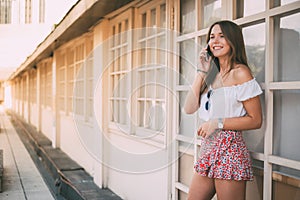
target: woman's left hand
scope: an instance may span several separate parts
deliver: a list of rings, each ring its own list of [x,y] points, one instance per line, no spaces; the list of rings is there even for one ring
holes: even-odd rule
[[[218,123],[217,120],[212,120],[205,122],[200,125],[200,127],[199,127],[197,132],[198,136],[201,136],[205,138],[209,137],[218,127],[217,124]]]

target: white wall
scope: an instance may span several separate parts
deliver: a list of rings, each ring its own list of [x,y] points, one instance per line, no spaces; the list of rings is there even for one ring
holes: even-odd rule
[[[41,130],[45,135],[45,136],[53,142],[52,140],[53,136],[52,137],[53,129],[53,114],[51,110],[49,109],[51,108],[42,108],[41,111],[41,119],[40,119],[42,123],[41,124]]]
[[[60,144],[60,149],[63,151],[86,170],[93,177],[95,173],[99,173],[99,169],[101,172],[101,168],[98,168],[101,163],[97,162],[97,159],[94,154],[95,150],[90,148],[95,148],[100,146],[100,141],[94,137],[97,137],[94,133],[93,127],[89,125],[83,124],[79,124],[75,122],[73,116],[67,116],[63,114],[59,114],[60,121],[56,123],[59,127],[58,132]],[[85,129],[82,131],[77,129]]]

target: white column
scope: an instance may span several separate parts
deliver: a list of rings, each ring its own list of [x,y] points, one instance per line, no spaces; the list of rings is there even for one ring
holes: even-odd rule
[[[41,111],[41,72],[40,67],[37,67],[37,78],[36,82],[37,86],[36,88],[36,92],[37,112],[38,120],[37,125],[37,131],[41,131],[41,122],[42,118]]]
[[[54,53],[52,60],[52,114],[53,118],[52,131],[52,146],[55,148],[60,146],[60,138],[58,134],[59,132],[57,129],[57,119],[58,113],[57,109],[56,96],[56,54]]]

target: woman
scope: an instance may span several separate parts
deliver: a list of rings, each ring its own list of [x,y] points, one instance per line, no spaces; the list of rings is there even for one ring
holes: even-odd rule
[[[190,187],[188,197],[189,200],[202,200],[211,199],[216,193],[218,198],[222,200],[245,199],[246,182],[253,179],[250,156],[243,139],[241,131],[260,128],[262,124],[262,114],[259,96],[262,91],[252,74],[248,66],[242,32],[240,27],[231,21],[218,21],[210,27],[207,37],[208,46],[201,51],[200,56],[200,61],[195,79],[187,96],[184,108],[187,114],[191,114],[197,111],[202,122],[197,131],[198,136],[202,137],[202,143],[200,149],[200,154],[194,167],[195,171]]]

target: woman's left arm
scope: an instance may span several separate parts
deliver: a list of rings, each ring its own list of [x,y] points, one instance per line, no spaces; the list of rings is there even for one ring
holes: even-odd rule
[[[261,127],[262,123],[262,112],[260,100],[259,96],[257,96],[242,102],[247,113],[247,115],[242,117],[229,118],[223,119],[223,121],[224,129],[233,130],[246,130],[257,129]]]
[[[223,129],[232,130],[239,130],[241,131],[246,130],[257,129],[261,127],[262,123],[262,113],[260,100],[259,96],[257,96],[242,102],[247,113],[247,115],[240,117],[227,118],[223,119]],[[216,129],[218,129],[218,124],[219,120],[218,119],[214,119],[204,123],[199,127],[198,131],[198,135],[203,137],[207,137]]]
[[[228,118],[224,119],[224,129],[233,130],[246,130],[257,129],[261,127],[262,123],[262,112],[260,100],[259,95],[254,97],[246,100],[242,102],[247,114],[246,116],[233,118]],[[253,79],[253,77],[249,68],[244,65],[240,65],[234,72],[234,78],[237,82],[237,84],[241,84],[245,82]]]

